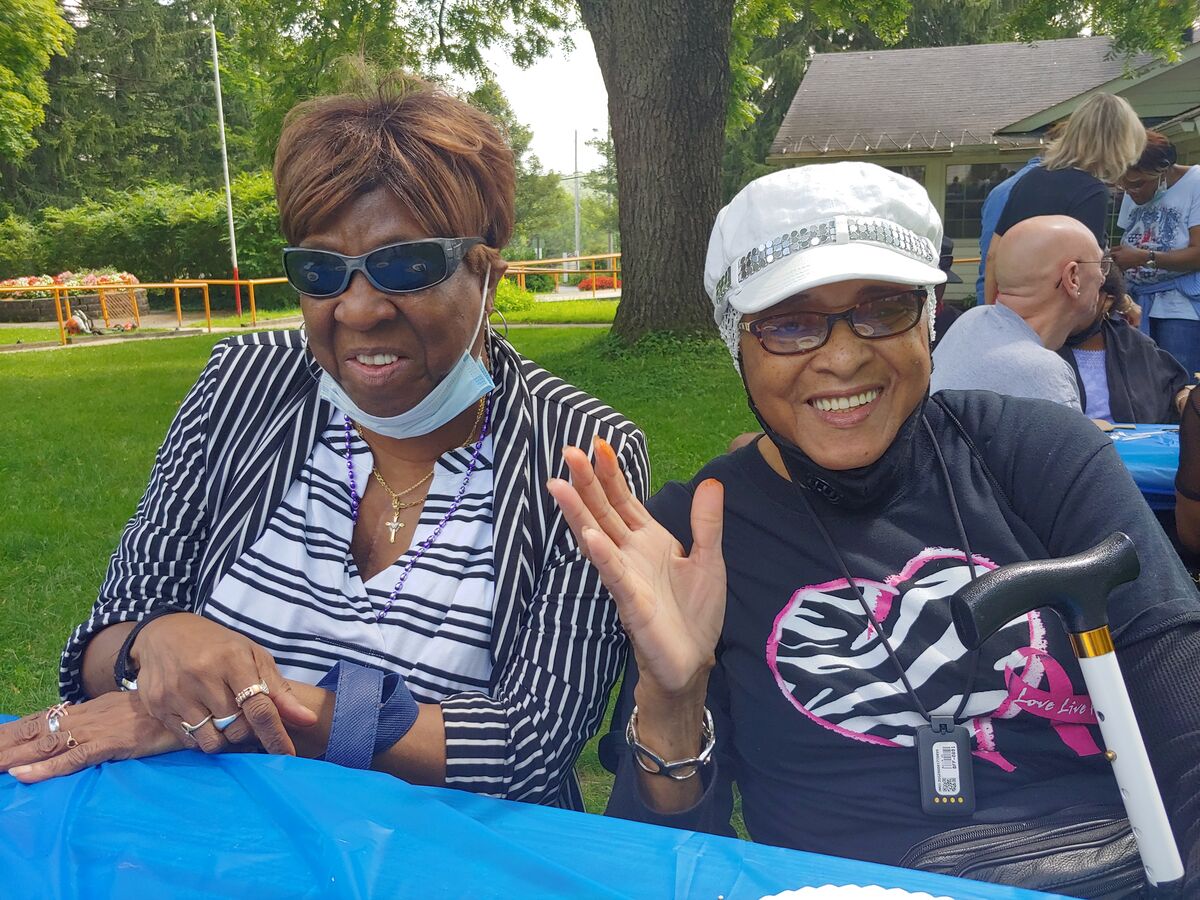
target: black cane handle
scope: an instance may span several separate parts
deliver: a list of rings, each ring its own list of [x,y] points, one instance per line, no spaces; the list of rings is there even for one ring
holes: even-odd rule
[[[958,635],[968,649],[974,649],[1010,621],[1034,609],[1049,607],[1058,613],[1070,634],[1081,634],[1107,625],[1107,598],[1112,589],[1135,579],[1140,574],[1140,564],[1133,541],[1125,534],[1117,532],[1089,550],[1065,558],[1017,562],[990,571],[961,588],[951,599],[951,611]]]

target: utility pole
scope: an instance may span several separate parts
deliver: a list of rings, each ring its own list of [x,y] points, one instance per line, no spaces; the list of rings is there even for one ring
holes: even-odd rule
[[[574,130],[574,145],[575,158],[574,173],[574,225],[575,257],[581,256],[581,226],[580,203],[580,174],[578,164],[578,129]],[[580,264],[577,258],[576,269],[580,269]]]
[[[242,310],[239,279],[236,241],[228,161],[222,98],[219,70],[218,48],[215,27],[215,20],[210,19],[210,30],[216,103],[219,125],[221,154],[223,170],[228,224],[237,316],[241,318]]]

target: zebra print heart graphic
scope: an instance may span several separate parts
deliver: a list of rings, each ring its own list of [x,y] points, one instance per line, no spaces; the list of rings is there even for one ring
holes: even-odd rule
[[[855,590],[843,579],[797,589],[776,619],[766,649],[767,662],[781,691],[798,711],[822,727],[854,740],[892,747],[912,747],[916,728],[925,721],[904,685],[883,641],[865,615]],[[883,582],[855,579],[901,662],[913,688],[931,715],[953,715],[958,709],[967,684],[967,665],[957,665],[968,654],[953,626],[947,600],[972,577],[964,553],[955,549],[928,548]],[[1096,722],[1087,696],[1076,694],[1064,669],[1047,651],[1046,627],[1036,610],[1007,624],[981,648],[969,699],[960,719],[969,718],[977,755],[1007,770],[1014,768],[996,748],[993,719],[1008,719],[1025,712],[1046,719],[1064,742],[1082,756],[1099,751],[1087,726]],[[992,561],[975,556],[976,569],[995,569]]]

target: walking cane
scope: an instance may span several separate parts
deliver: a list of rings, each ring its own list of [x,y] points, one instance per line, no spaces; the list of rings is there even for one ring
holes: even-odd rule
[[[1107,603],[1110,590],[1137,577],[1141,568],[1132,539],[1117,532],[1090,550],[1062,559],[1019,562],[990,571],[960,589],[950,602],[957,634],[968,649],[975,649],[1010,621],[1033,610],[1047,606],[1058,614],[1068,631],[1095,713],[1149,884],[1156,889],[1169,892],[1181,885],[1184,870],[1114,650],[1107,619]]]

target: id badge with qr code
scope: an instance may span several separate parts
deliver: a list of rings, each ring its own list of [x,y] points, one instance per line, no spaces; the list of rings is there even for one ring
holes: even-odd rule
[[[917,729],[916,744],[919,761],[921,802],[923,811],[927,814],[937,816],[967,816],[974,813],[975,803],[970,735],[964,726],[956,725],[949,717],[933,717],[932,722]]]

